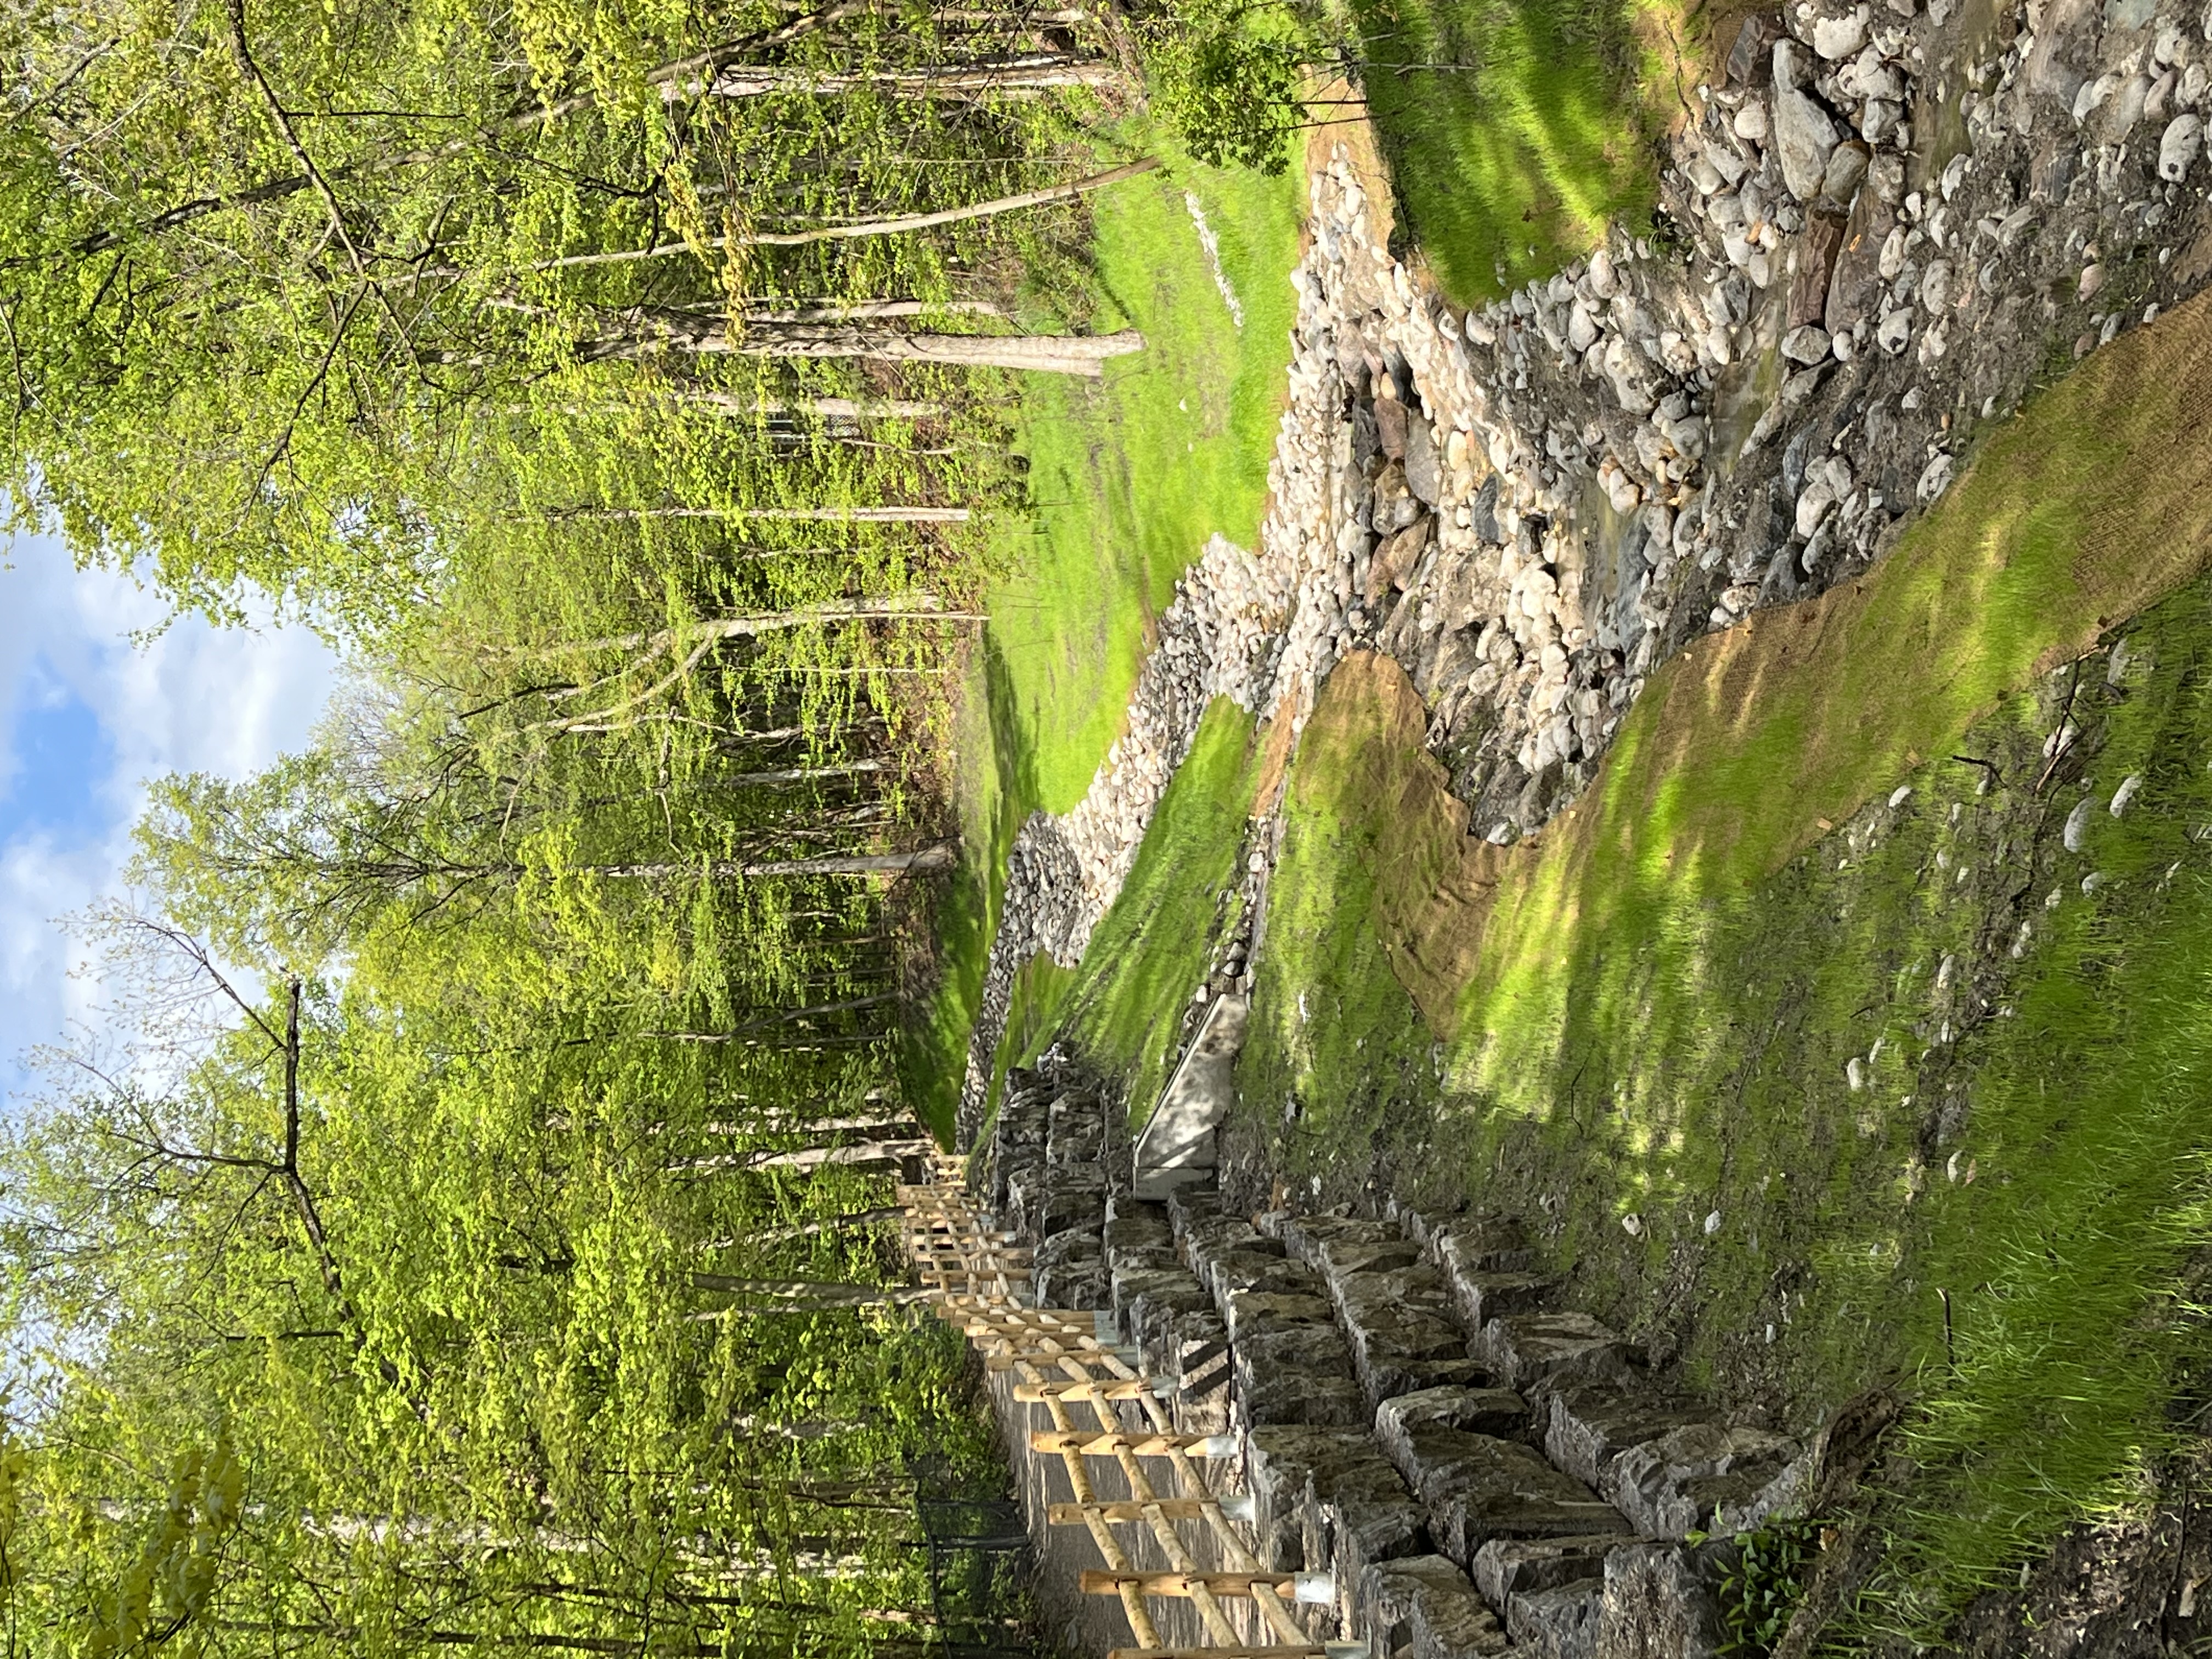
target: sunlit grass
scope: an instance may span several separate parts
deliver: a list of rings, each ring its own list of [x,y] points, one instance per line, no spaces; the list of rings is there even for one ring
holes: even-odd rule
[[[1182,1018],[1204,975],[1212,946],[1231,920],[1242,872],[1237,855],[1252,807],[1258,762],[1252,718],[1225,698],[1216,698],[1202,720],[1190,751],[1163,796],[1123,890],[1098,926],[1080,966],[1058,1000],[1057,1018],[1033,1028],[1025,1053],[1033,1054],[1055,1030],[1069,1036],[1086,1060],[1111,1073],[1124,1090],[1133,1118],[1141,1121],[1158,1097],[1180,1043]]]
[[[962,686],[957,765],[963,860],[936,925],[940,985],[902,1051],[904,1090],[942,1133],[950,1130],[1012,837],[1033,810],[1064,811],[1080,799],[1121,726],[1154,617],[1171,599],[1174,583],[1216,530],[1248,544],[1256,532],[1287,375],[1304,180],[1207,168],[1182,158],[1159,133],[1133,126],[1116,137],[1164,155],[1164,168],[1091,198],[1095,234],[1087,327],[1103,333],[1127,325],[1145,332],[1145,352],[1110,362],[1102,382],[1030,376],[1017,416],[1018,445],[1029,461],[1033,516],[1008,515],[994,531],[995,578],[985,597],[991,620]],[[1199,239],[1184,192],[1196,196],[1219,242],[1222,269],[1244,313],[1236,325]],[[1023,1003],[1052,979],[1041,969],[1024,977]]]
[[[1638,37],[1634,5],[1615,0],[1356,0],[1352,9],[1367,49],[1366,96],[1391,167],[1404,223],[1449,294],[1462,303],[1478,303],[1551,271],[1595,246],[1613,219],[1639,224],[1649,214],[1657,181],[1654,137],[1675,106],[1671,70]]]

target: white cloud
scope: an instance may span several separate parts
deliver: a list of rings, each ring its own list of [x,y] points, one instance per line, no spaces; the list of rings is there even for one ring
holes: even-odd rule
[[[14,743],[24,712],[81,701],[96,719],[110,753],[95,759],[81,782],[90,799],[68,817],[76,828],[64,836],[35,821],[0,842],[0,1078],[12,1095],[22,1085],[21,1056],[27,1048],[62,1037],[70,1021],[94,1014],[98,989],[69,972],[83,954],[58,921],[120,890],[119,878],[149,781],[172,771],[204,771],[240,778],[304,745],[328,698],[337,661],[307,629],[268,626],[220,629],[191,617],[157,633],[164,611],[157,598],[110,572],[76,572],[58,544],[41,538],[16,538],[0,576],[0,796],[24,781]]]

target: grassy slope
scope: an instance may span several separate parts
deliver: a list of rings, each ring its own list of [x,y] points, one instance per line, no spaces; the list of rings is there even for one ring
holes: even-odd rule
[[[1097,931],[1082,963],[1028,1033],[1024,1054],[1034,1054],[1055,1031],[1073,1038],[1081,1053],[1121,1080],[1133,1115],[1141,1119],[1158,1096],[1182,1035],[1180,1018],[1206,970],[1212,945],[1236,918],[1241,844],[1252,809],[1260,765],[1254,720],[1225,699],[1215,699],[1202,720],[1188,756],[1169,785],[1122,891]]]
[[[1555,269],[1595,246],[1609,220],[1638,221],[1647,214],[1656,186],[1654,137],[1676,109],[1672,70],[1644,45],[1639,11],[1656,26],[1673,8],[1612,0],[1353,0],[1352,9],[1370,64],[1365,94],[1389,162],[1405,224],[1446,292],[1462,303],[1478,303]]]
[[[1905,1378],[1922,1396],[1908,1432],[1928,1472],[1886,1523],[1904,1547],[1869,1620],[1921,1621],[2002,1575],[2065,1519],[2126,1492],[2176,1367],[2203,1360],[2204,1339],[2155,1311],[2191,1298],[2185,1252],[2207,1194],[2206,1042],[2212,1040],[2212,861],[2191,833],[2212,817],[2212,602],[2194,587],[2143,619],[2116,701],[2097,662],[2072,710],[2087,734],[2080,757],[2036,787],[2062,690],[2037,671],[2190,574],[2212,544],[2212,457],[2193,380],[2212,356],[2212,315],[2203,306],[2089,363],[1994,441],[1968,477],[1857,590],[1700,646],[1647,688],[1590,798],[1534,850],[1471,857],[1418,751],[1419,716],[1376,675],[1339,674],[1300,753],[1244,1070],[1249,1121],[1298,1174],[1357,1182],[1381,1156],[1434,1198],[1462,1192],[1552,1218],[1551,1251],[1587,1304],[1632,1325],[1725,1395],[1774,1399],[1795,1421],[1878,1378]],[[2100,803],[2130,772],[2148,780],[2128,817],[2093,810],[2083,853],[2064,852],[2059,825],[2085,793]],[[1956,752],[1995,761],[2006,782],[1984,794]],[[1443,1054],[1401,984],[1413,983],[1455,1042]],[[1290,1130],[1273,1130],[1287,1093],[1307,1107]]]
[[[995,546],[1000,574],[987,596],[992,620],[960,700],[960,811],[966,854],[939,920],[941,988],[901,1058],[907,1094],[943,1132],[957,1099],[1007,854],[1019,825],[1034,809],[1065,810],[1080,798],[1120,728],[1154,615],[1171,599],[1174,581],[1215,531],[1247,542],[1256,533],[1285,381],[1295,301],[1287,277],[1297,258],[1304,194],[1302,179],[1216,171],[1172,155],[1161,173],[1120,185],[1094,199],[1095,332],[1132,324],[1146,333],[1146,351],[1110,363],[1102,382],[1032,375],[1018,421],[1036,514],[1001,525]],[[1237,329],[1219,293],[1183,197],[1186,189],[1199,197],[1245,319]]]

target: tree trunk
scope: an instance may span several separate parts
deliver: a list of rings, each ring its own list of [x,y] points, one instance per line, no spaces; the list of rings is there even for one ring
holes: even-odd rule
[[[574,520],[635,520],[659,519],[686,519],[801,522],[901,523],[969,523],[974,510],[963,506],[892,505],[784,508],[763,507],[728,507],[582,508],[551,513],[531,522],[562,522]]]
[[[846,359],[955,367],[990,368],[1099,377],[1105,360],[1143,349],[1143,334],[1129,329],[1110,336],[975,336],[911,332],[858,323],[757,325],[733,339],[725,325],[682,316],[661,316],[659,331],[649,337],[623,336],[583,343],[578,355],[586,362],[641,359],[677,351],[779,359]]]
[[[658,863],[586,865],[580,868],[609,879],[656,879],[706,872],[720,877],[767,878],[785,876],[896,874],[911,871],[927,872],[948,868],[955,862],[957,843],[948,840],[906,852],[750,861],[718,859],[701,864]]]
[[[924,1136],[919,1139],[855,1143],[843,1146],[815,1146],[780,1152],[760,1151],[743,1153],[717,1154],[676,1161],[666,1166],[669,1172],[695,1175],[729,1171],[755,1171],[771,1169],[807,1170],[830,1167],[850,1167],[902,1162],[907,1158],[924,1157],[937,1148],[935,1140]]]
[[[726,775],[701,781],[696,787],[702,789],[719,789],[777,785],[839,779],[898,769],[892,763],[875,759],[865,759],[820,766],[765,770]]]
[[[902,234],[983,218],[1066,200],[1154,170],[1159,166],[1157,158],[1146,159],[1069,182],[956,208],[863,220],[851,223],[787,233],[757,233],[738,237],[708,237],[702,245],[710,248],[805,246],[822,242]],[[638,261],[695,252],[692,243],[678,241],[641,249],[571,255],[516,268],[529,270],[555,270]]]
[[[905,593],[829,601],[773,613],[746,613],[702,619],[681,629],[671,629],[534,647],[519,647],[550,655],[586,651],[646,649],[656,653],[688,641],[750,637],[816,623],[846,620],[908,620],[930,618],[964,621],[988,620],[986,613],[945,611],[934,594],[924,590]]]
[[[708,407],[732,415],[769,416],[793,414],[811,414],[830,421],[857,422],[866,419],[927,419],[945,414],[945,405],[933,402],[899,399],[858,399],[838,398],[792,400],[764,399],[701,387],[686,387],[653,394],[653,398],[680,404]]]
[[[719,70],[708,90],[714,96],[738,99],[790,91],[833,95],[867,88],[891,96],[980,96],[996,92],[1025,95],[1054,88],[1109,85],[1122,78],[1121,66],[1109,59],[1077,58],[1058,53],[1038,53],[968,64],[919,69],[846,72],[811,70],[804,65],[728,64]]]
[[[1099,378],[1105,361],[1143,349],[1143,334],[1128,329],[1109,336],[977,336],[913,333],[846,325],[793,325],[749,330],[743,341],[732,342],[725,332],[717,344],[703,343],[696,349],[750,356],[787,359],[854,359],[954,367],[990,368]]]
[[[737,1041],[773,1026],[840,1012],[853,1012],[896,1002],[899,994],[895,991],[866,995],[836,1002],[806,1006],[750,1019],[726,1032],[652,1031],[643,1035],[703,1044],[715,1044]],[[861,1125],[833,1123],[797,1126],[820,1131]]]
[[[768,1230],[744,1242],[749,1244],[766,1244],[817,1237],[824,1232],[890,1224],[903,1219],[907,1213],[903,1206],[893,1206],[843,1214],[799,1225]],[[732,1240],[727,1247],[733,1247],[738,1241]]]

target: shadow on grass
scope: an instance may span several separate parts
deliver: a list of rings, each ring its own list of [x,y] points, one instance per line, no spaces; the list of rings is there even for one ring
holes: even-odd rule
[[[1391,168],[1407,232],[1425,252],[1446,293],[1462,304],[1478,304],[1553,270],[1593,247],[1612,219],[1638,223],[1648,215],[1656,185],[1656,138],[1674,106],[1672,77],[1644,48],[1628,0],[1354,0],[1367,58],[1365,95]]]

